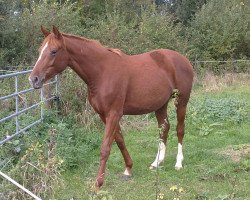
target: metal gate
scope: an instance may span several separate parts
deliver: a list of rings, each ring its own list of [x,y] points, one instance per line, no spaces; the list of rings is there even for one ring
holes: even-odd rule
[[[14,113],[4,117],[0,119],[0,124],[5,122],[10,119],[15,118],[15,132],[11,135],[0,141],[0,146],[9,141],[20,134],[39,123],[42,122],[44,115],[44,109],[43,104],[54,99],[58,100],[58,76],[55,77],[55,79],[45,84],[44,85],[44,86],[49,85],[54,85],[55,87],[55,94],[48,98],[44,98],[44,87],[40,89],[40,101],[37,103],[27,106],[23,109],[19,109],[19,99],[20,95],[28,93],[33,91],[35,89],[31,88],[26,89],[22,90],[19,90],[19,84],[20,76],[23,76],[29,74],[33,70],[28,70],[24,71],[8,73],[4,72],[5,73],[4,75],[0,75],[0,86],[4,79],[14,77],[14,81],[13,86],[15,88],[15,92],[7,95],[1,95],[0,93],[0,102],[11,98],[15,99],[15,111]],[[40,107],[40,115],[39,119],[28,124],[26,124],[24,128],[20,128],[19,118],[20,117],[18,116],[32,109],[38,108],[36,107]],[[0,175],[24,191],[35,199],[37,200],[41,200],[42,199],[31,192],[11,178],[2,172],[0,170]]]
[[[30,73],[31,73],[32,70],[26,70],[28,71],[23,71],[4,74],[5,75],[0,75],[0,84],[3,79],[14,77],[14,82],[13,87],[15,88],[15,92],[14,93],[3,96],[0,95],[0,102],[11,98],[15,99],[15,112],[5,117],[0,119],[0,124],[4,122],[13,118],[15,118],[15,131],[12,135],[8,136],[0,141],[0,145],[2,145],[10,140],[16,136],[22,133],[37,124],[41,122],[42,122],[44,115],[44,108],[43,104],[54,99],[57,99],[58,91],[58,76],[55,77],[55,79],[45,84],[44,85],[44,86],[49,85],[55,85],[55,94],[52,96],[48,98],[44,98],[44,87],[40,89],[40,101],[23,109],[19,109],[19,99],[20,95],[28,93],[33,91],[35,89],[31,88],[30,88],[22,90],[19,91],[19,80],[20,76],[26,75]],[[38,108],[36,107],[40,107],[40,117],[38,120],[31,122],[33,123],[28,124],[23,128],[21,129],[19,125],[19,115],[20,115],[32,109]]]

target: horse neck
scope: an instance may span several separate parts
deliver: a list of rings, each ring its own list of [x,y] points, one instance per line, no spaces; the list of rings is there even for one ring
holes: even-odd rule
[[[107,53],[107,49],[99,44],[98,42],[86,39],[78,38],[74,36],[64,36],[64,39],[67,50],[70,56],[70,62],[69,66],[83,79],[88,86],[93,85],[99,78],[103,72],[104,68],[103,62],[106,57]]]

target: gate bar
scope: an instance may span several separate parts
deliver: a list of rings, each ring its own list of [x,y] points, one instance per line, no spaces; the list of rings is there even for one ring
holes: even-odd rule
[[[18,183],[14,180],[12,179],[8,176],[2,172],[0,170],[0,175],[2,176],[9,181],[18,187],[22,190],[24,191],[35,199],[38,200],[42,200],[42,199],[34,194],[24,187]]]
[[[9,136],[3,140],[1,142],[0,140],[0,145],[2,145],[7,142],[9,141],[16,136],[27,130],[33,126],[43,121],[40,119],[36,121],[31,124],[20,130],[14,134],[10,136]]]

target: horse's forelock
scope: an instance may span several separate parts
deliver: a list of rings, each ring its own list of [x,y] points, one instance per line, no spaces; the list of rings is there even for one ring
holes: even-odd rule
[[[62,42],[57,39],[51,35],[50,36],[45,38],[40,48],[39,49],[40,52],[42,49],[46,44],[47,43],[48,43],[48,47],[51,48],[58,48],[62,47]]]
[[[42,43],[43,44],[39,47],[38,51],[41,52],[41,51],[46,44],[47,42],[46,38]]]

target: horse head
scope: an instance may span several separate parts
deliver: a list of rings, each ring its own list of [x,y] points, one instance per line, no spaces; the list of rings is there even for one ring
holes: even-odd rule
[[[64,70],[67,66],[69,62],[69,55],[66,49],[66,48],[62,34],[59,31],[57,27],[53,26],[53,30],[54,31],[50,32],[43,27],[41,27],[41,30],[45,37],[45,38],[39,50],[39,56],[29,78],[29,80],[32,86],[36,89],[38,89],[42,87],[44,82],[45,82]]]

